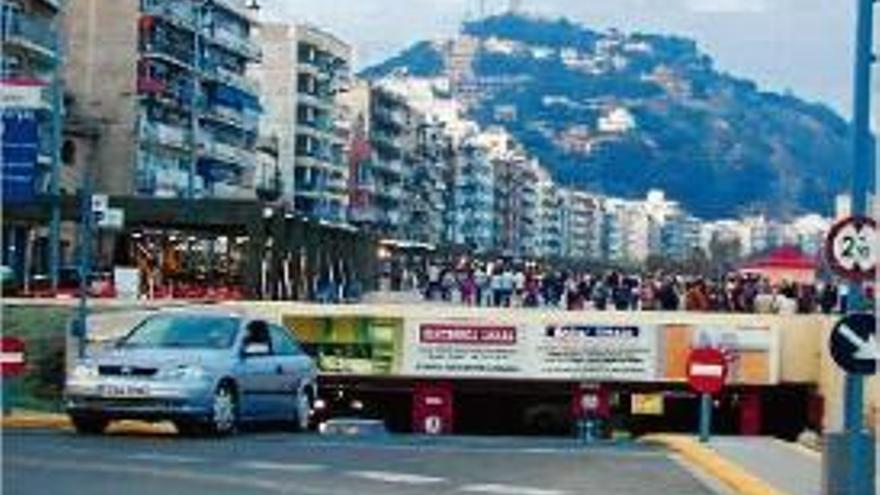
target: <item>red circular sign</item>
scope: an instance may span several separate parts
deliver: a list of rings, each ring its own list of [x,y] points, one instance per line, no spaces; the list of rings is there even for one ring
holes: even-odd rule
[[[11,377],[19,375],[24,372],[26,364],[25,347],[24,341],[18,337],[4,336],[0,341],[0,374],[4,377]]]
[[[718,393],[723,389],[727,375],[727,361],[723,352],[717,349],[711,348],[702,348],[692,350],[688,360],[687,367],[688,381],[692,388],[699,393],[714,394]]]
[[[853,216],[844,219],[833,225],[826,238],[824,249],[824,254],[830,268],[839,275],[847,279],[855,281],[861,281],[874,279],[876,272],[877,254],[877,224],[873,218],[864,216]]]

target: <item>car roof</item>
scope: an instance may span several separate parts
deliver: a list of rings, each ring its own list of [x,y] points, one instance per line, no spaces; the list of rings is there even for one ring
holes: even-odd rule
[[[175,316],[191,318],[201,318],[210,317],[215,318],[220,317],[224,317],[246,321],[253,319],[240,313],[227,310],[223,310],[219,308],[214,310],[204,309],[195,310],[190,308],[164,308],[148,316]]]

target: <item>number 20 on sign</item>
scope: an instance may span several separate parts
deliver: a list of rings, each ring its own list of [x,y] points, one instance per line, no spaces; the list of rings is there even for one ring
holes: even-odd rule
[[[835,224],[831,229],[825,242],[825,256],[831,269],[844,278],[856,281],[873,279],[876,273],[878,242],[875,220],[869,217],[855,216],[845,219]]]

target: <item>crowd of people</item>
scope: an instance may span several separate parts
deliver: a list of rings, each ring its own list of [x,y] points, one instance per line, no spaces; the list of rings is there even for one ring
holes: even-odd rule
[[[639,274],[611,271],[603,273],[547,271],[507,264],[461,267],[430,265],[425,273],[415,275],[419,289],[427,300],[458,302],[466,305],[505,307],[554,307],[572,310],[589,309],[599,310],[690,311],[757,313],[825,313],[846,312],[850,299],[847,285],[827,281],[810,284],[789,282],[772,283],[767,278],[753,274],[730,273],[716,278],[659,273]],[[873,303],[873,287],[868,287],[865,296]]]

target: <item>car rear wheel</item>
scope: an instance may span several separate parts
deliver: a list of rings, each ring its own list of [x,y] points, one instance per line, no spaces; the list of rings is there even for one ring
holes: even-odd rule
[[[209,426],[211,433],[218,435],[227,435],[235,433],[238,423],[238,400],[233,386],[227,382],[219,385],[214,395],[212,409],[212,413]]]
[[[109,420],[100,417],[90,416],[71,416],[71,421],[77,433],[84,434],[95,435],[102,434],[106,429],[109,423]]]

